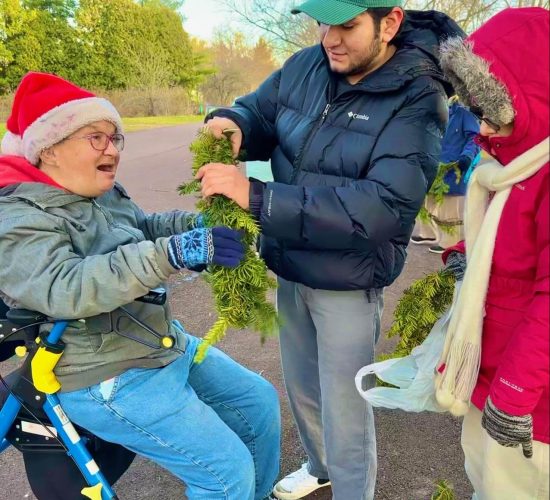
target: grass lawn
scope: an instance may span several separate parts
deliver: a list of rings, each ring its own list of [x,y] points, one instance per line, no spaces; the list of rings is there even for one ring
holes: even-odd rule
[[[202,115],[180,115],[176,116],[162,116],[140,117],[123,118],[124,131],[127,132],[158,127],[178,125],[187,123],[202,122],[204,118]],[[6,130],[5,123],[0,123],[0,140]]]
[[[203,122],[204,116],[200,115],[178,115],[176,116],[161,116],[139,117],[123,118],[123,123],[125,132],[129,132],[139,130],[160,127],[178,125],[188,123],[194,123]]]

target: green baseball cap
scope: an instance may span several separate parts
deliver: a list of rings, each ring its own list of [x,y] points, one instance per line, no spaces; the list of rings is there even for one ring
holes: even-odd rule
[[[291,10],[292,14],[304,13],[323,24],[332,25],[337,25],[344,24],[361,14],[370,8],[389,7],[398,7],[402,5],[402,0],[308,0]]]

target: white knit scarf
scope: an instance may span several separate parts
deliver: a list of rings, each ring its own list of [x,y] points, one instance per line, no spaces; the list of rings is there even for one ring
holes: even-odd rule
[[[438,366],[440,367],[435,379],[436,398],[441,407],[458,416],[466,414],[469,408],[469,402],[478,377],[481,355],[481,339],[485,302],[496,236],[503,208],[514,185],[529,178],[549,161],[549,138],[546,139],[515,159],[505,167],[495,161],[481,165],[475,169],[469,184],[466,199],[464,219],[467,254],[467,267],[459,295],[455,296],[452,315],[448,326],[444,348]],[[489,192],[496,192],[493,198],[489,204]]]

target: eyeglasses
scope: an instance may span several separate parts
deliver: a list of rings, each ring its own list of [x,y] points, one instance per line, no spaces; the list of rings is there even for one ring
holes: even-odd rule
[[[496,132],[498,132],[501,128],[501,126],[492,120],[484,116],[482,109],[478,107],[470,107],[470,110],[475,117],[476,117],[479,122],[484,122],[492,129]]]
[[[124,135],[119,133],[115,133],[110,135],[102,132],[96,132],[84,136],[74,137],[70,137],[64,140],[79,139],[84,139],[88,140],[93,149],[103,152],[108,148],[110,142],[119,152],[123,151],[124,147]]]

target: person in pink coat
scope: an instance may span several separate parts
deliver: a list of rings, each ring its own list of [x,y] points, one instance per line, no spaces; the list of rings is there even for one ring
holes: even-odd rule
[[[442,256],[447,265],[461,280],[465,271],[462,294],[465,286],[482,297],[479,307],[479,372],[473,380],[469,409],[464,418],[462,437],[466,471],[475,490],[474,498],[482,500],[549,499],[549,338],[549,287],[550,279],[549,230],[550,226],[548,142],[549,128],[549,11],[541,8],[504,9],[465,40],[449,39],[442,49],[441,58],[443,69],[463,102],[480,117],[478,144],[499,163],[479,172],[471,181],[466,201],[466,215],[475,208],[474,191],[486,189],[487,193],[479,224],[479,235],[485,234],[484,248],[494,247],[491,254],[470,246],[467,227],[466,241],[448,249]],[[457,323],[468,322],[474,308],[465,308]],[[508,178],[506,199],[501,194],[503,183],[494,180]],[[493,220],[495,226],[493,236],[482,228]],[[488,215],[498,196],[503,207]],[[477,332],[465,331],[461,336],[475,338]],[[486,264],[480,264],[481,255],[488,255]],[[482,279],[484,267],[487,271],[486,286]],[[444,372],[449,365],[442,364],[439,372]]]

